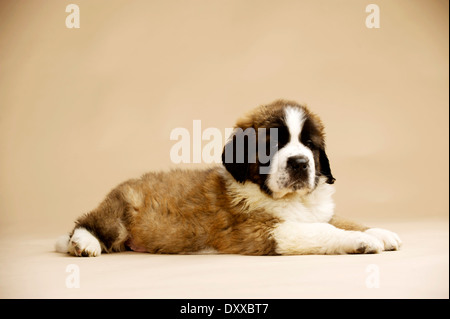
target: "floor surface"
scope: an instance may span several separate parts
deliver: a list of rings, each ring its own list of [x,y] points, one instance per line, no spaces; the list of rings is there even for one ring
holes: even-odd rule
[[[404,242],[400,251],[371,255],[311,256],[290,256],[262,257],[231,255],[155,255],[131,252],[108,254],[95,258],[77,258],[53,252],[54,238],[29,234],[25,237],[0,237],[0,298],[7,298],[449,298],[449,243],[448,220],[417,220],[404,223],[388,223],[375,225],[397,232]]]

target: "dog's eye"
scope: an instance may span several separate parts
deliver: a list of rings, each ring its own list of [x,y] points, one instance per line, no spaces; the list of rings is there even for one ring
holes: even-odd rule
[[[306,145],[306,146],[310,148],[314,148],[315,146],[312,140],[307,140]]]

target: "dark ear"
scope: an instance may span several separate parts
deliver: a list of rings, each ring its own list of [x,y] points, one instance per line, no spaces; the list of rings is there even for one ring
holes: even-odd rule
[[[331,184],[333,184],[334,183],[336,179],[333,176],[331,172],[329,161],[324,149],[320,149],[319,152],[320,172],[320,173],[326,177],[327,177],[326,183]]]
[[[238,182],[243,183],[248,179],[250,167],[250,163],[254,163],[256,152],[256,138],[255,131],[251,129],[244,130],[237,128],[230,139],[225,146],[222,155],[222,162],[227,170]]]

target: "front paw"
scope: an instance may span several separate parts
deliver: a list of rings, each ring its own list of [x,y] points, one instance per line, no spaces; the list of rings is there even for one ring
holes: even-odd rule
[[[69,244],[68,250],[70,255],[81,257],[95,257],[101,255],[101,247],[100,243],[97,238],[93,236],[90,232],[83,228],[77,228],[70,239]]]
[[[402,243],[399,237],[396,233],[384,229],[378,228],[371,228],[367,230],[364,232],[380,240],[384,245],[384,250],[387,251],[398,250],[400,247]]]
[[[343,245],[344,249],[343,253],[350,254],[373,254],[380,253],[383,249],[383,245],[380,240],[362,232],[356,231],[347,231],[346,234],[346,238],[344,246]]]

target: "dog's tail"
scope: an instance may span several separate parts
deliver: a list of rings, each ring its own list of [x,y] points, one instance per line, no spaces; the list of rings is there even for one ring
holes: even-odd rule
[[[57,252],[64,253],[68,253],[69,251],[69,243],[70,237],[67,233],[66,235],[63,235],[58,238],[55,244],[55,251]]]

